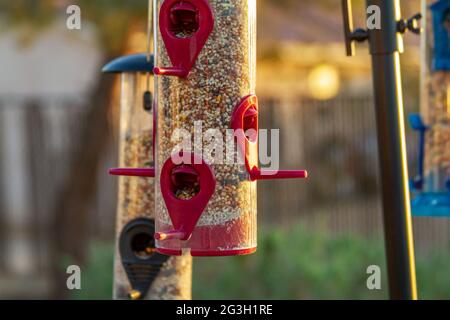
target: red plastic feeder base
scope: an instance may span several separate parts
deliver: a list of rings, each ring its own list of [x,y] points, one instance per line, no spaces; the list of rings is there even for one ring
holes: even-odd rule
[[[211,250],[207,250],[203,251],[199,250],[191,250],[190,252],[191,256],[196,257],[213,257],[236,256],[249,255],[255,253],[257,249],[256,247],[252,248],[245,249],[227,250],[219,250],[215,251]],[[174,256],[182,256],[182,250],[175,250],[171,249],[157,248],[156,251],[161,254],[165,255]]]
[[[191,256],[198,257],[211,257],[248,255],[253,253],[257,250],[256,229],[256,215],[252,212],[246,212],[238,219],[233,220],[217,225],[197,226],[189,241],[185,242],[175,239],[171,239],[160,241],[156,241],[156,251],[162,254],[176,256],[181,256],[183,249],[190,253]],[[172,229],[172,226],[167,224],[161,224],[156,226],[158,231],[165,232]]]

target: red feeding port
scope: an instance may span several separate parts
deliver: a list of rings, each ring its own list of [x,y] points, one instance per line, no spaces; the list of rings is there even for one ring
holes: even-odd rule
[[[162,168],[160,182],[161,192],[173,225],[172,230],[159,231],[155,235],[155,239],[161,241],[175,239],[186,241],[190,238],[199,220],[215,191],[216,182],[212,168],[199,157],[190,153],[189,163],[184,163],[180,165],[175,164],[172,158],[168,159]],[[186,188],[189,189],[194,188],[194,192],[190,198],[181,198],[177,191],[182,191]],[[179,155],[183,158],[185,154]]]
[[[194,6],[190,4],[185,2],[181,2],[174,5],[170,10],[169,29],[175,37],[185,38],[186,37],[190,37],[198,31],[199,27],[199,13]]]
[[[307,178],[307,172],[303,170],[265,170],[259,168],[258,118],[258,100],[256,95],[249,95],[240,102],[233,113],[231,123],[231,128],[235,130],[239,151],[244,158],[246,167],[252,181],[259,180],[294,179],[303,178]]]
[[[176,76],[184,78],[188,76],[214,27],[214,18],[212,10],[207,0],[165,0],[161,6],[159,18],[159,28],[168,54],[173,66],[171,67],[154,67],[154,74],[159,75]]]
[[[177,165],[169,158],[165,163],[161,172],[161,192],[169,214],[172,224],[157,219],[157,231],[155,235],[157,251],[162,254],[171,255],[181,255],[183,248],[188,248],[191,256],[226,256],[250,254],[256,251],[256,213],[249,207],[239,218],[213,225],[197,225],[199,220],[216,190],[216,180],[212,169],[199,157],[193,154],[188,157],[183,152],[180,158],[190,158],[190,162]],[[185,189],[190,191],[192,197],[180,199],[178,192]],[[255,239],[252,243],[249,239]]]

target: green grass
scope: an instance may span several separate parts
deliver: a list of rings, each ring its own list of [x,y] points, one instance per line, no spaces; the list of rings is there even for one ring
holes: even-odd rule
[[[113,267],[113,257],[114,249],[112,245],[108,244],[97,243],[90,248],[89,262],[87,266],[81,268],[81,290],[73,291],[72,299],[112,299]]]
[[[380,239],[372,240],[352,235],[334,235],[318,230],[311,230],[298,225],[286,230],[276,229],[259,231],[258,252],[253,255],[242,257],[204,258],[194,258],[193,295],[195,299],[384,299],[388,297],[387,282],[383,243]],[[112,290],[112,261],[113,249],[111,245],[98,244],[92,247],[89,264],[82,269],[82,290],[73,298],[84,299],[110,299]],[[450,252],[437,252],[426,256],[417,256],[417,270],[420,299],[450,299]],[[366,268],[371,265],[379,265],[382,270],[382,289],[373,291],[368,290],[366,284],[367,279]]]
[[[331,299],[380,299],[386,297],[386,280],[382,284],[382,291],[371,291],[367,289],[366,284],[367,277],[366,270],[369,265],[378,265],[384,270],[385,262],[383,256],[383,249],[381,244],[348,236],[330,236],[323,232],[312,232],[300,226],[296,226],[290,230],[285,231],[279,230],[261,232],[259,241],[257,254],[251,256],[213,259],[196,259],[194,267],[194,297],[201,299],[215,298],[220,299]]]

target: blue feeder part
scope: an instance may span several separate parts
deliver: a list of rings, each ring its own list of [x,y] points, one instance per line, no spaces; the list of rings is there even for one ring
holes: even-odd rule
[[[432,14],[434,45],[433,70],[435,71],[450,70],[450,0],[440,0],[431,5],[430,7]]]
[[[416,216],[443,217],[450,217],[450,179],[449,170],[442,172],[431,170],[426,174],[424,174],[425,154],[425,149],[426,135],[429,127],[424,124],[420,115],[418,114],[413,114],[409,116],[410,126],[419,133],[419,148],[418,171],[418,175],[411,179],[410,184],[413,196],[412,201],[412,213]]]
[[[409,123],[412,129],[424,133],[428,128],[424,123],[420,114],[412,114],[408,116],[409,122]]]
[[[450,196],[448,192],[436,193],[428,193],[424,192],[415,197],[412,201],[412,207],[413,215],[418,216],[441,217],[450,217]]]
[[[428,128],[423,122],[420,114],[411,114],[409,117],[409,124],[413,130],[418,131],[419,135],[419,144],[418,175],[411,181],[411,185],[412,189],[417,190],[422,190],[423,186],[424,174],[425,138],[425,134]]]
[[[103,73],[153,73],[154,64],[154,60],[153,55],[148,60],[146,54],[132,54],[134,55],[129,55],[118,58],[110,62],[103,67],[102,70]]]

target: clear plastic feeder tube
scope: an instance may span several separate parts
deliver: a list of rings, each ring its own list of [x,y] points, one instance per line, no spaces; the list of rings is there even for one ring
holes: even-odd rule
[[[138,168],[153,167],[153,121],[152,110],[144,110],[144,95],[147,85],[147,78],[145,74],[133,73],[123,73],[121,76],[121,90],[120,123],[119,166],[122,168]],[[117,223],[120,229],[129,219],[141,217],[141,216],[154,211],[154,183],[153,179],[120,176],[119,179],[119,204],[120,204],[118,217],[126,217],[124,223]]]
[[[247,254],[256,251],[257,184],[251,180],[245,165],[237,159],[237,147],[232,150],[234,161],[227,161],[226,139],[231,123],[234,110],[245,97],[255,92],[256,46],[256,0],[211,0],[206,2],[212,11],[214,26],[201,50],[187,76],[161,75],[156,77],[157,128],[156,133],[156,181],[160,181],[162,168],[167,160],[182,146],[183,151],[189,151],[185,144],[180,143],[179,134],[191,133],[191,152],[201,157],[212,169],[216,182],[215,191],[197,223],[189,240],[167,239],[157,241],[158,252],[176,255],[187,249],[194,256],[211,256]],[[161,7],[166,0],[156,0],[159,16],[168,15],[173,42],[193,37],[202,32],[202,11],[195,8],[201,1],[192,0],[173,3],[162,12]],[[173,224],[161,192],[160,182],[157,182],[155,198],[156,204],[156,230],[162,232],[170,232],[173,228]],[[155,66],[173,66],[176,61],[168,54],[167,45],[162,37],[158,19],[155,19]],[[179,200],[192,201],[203,186],[194,179],[187,183],[175,184],[172,191]],[[214,132],[216,139],[212,140],[208,133]]]
[[[444,1],[447,6],[437,7],[443,1],[428,1],[427,14],[426,31],[424,35],[426,39],[425,45],[422,49],[425,58],[423,62],[423,103],[421,111],[425,124],[428,128],[425,139],[424,188],[429,191],[449,191],[450,173],[450,1]]]

